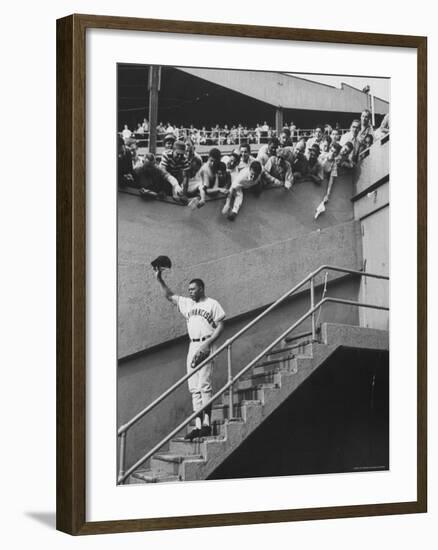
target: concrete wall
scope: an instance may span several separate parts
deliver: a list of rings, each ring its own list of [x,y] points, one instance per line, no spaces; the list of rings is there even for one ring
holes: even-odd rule
[[[313,215],[325,192],[325,187],[308,182],[295,185],[291,193],[283,190],[267,190],[258,199],[248,192],[238,218],[232,223],[221,215],[222,201],[211,201],[203,208],[194,212],[187,208],[161,202],[145,203],[138,197],[121,193],[118,199],[118,356],[125,357],[185,334],[185,321],[163,297],[150,267],[150,261],[159,254],[166,254],[173,260],[173,268],[167,275],[167,283],[177,294],[186,294],[189,280],[199,276],[205,281],[207,294],[219,300],[226,312],[229,319],[269,304],[320,265],[327,263],[360,269],[362,262],[358,223],[353,220],[352,189],[351,178],[344,178],[337,182],[325,214],[314,220]]]
[[[161,348],[152,350],[134,358],[121,362],[118,369],[118,426],[127,421],[185,374],[185,361],[188,345],[188,339],[178,339]],[[127,440],[127,464],[130,465],[165,436],[192,412],[190,396],[185,384],[130,430]],[[249,331],[233,345],[233,374],[242,368],[276,337],[308,310],[310,306],[308,290],[281,306]],[[358,309],[337,304],[328,304],[317,318],[320,323],[327,321],[358,325]],[[360,284],[357,278],[348,277],[331,282],[326,295],[356,300]],[[223,352],[215,362],[213,387],[216,392],[226,381],[227,372],[226,357]],[[219,344],[242,328],[253,316],[228,322]],[[322,288],[318,287],[315,297],[317,301],[321,296]],[[308,322],[298,330],[301,332],[311,327]]]
[[[389,203],[390,199],[389,166],[389,151],[390,143],[387,139],[376,143],[370,148],[370,154],[361,164],[356,174],[356,196],[354,200],[354,207],[355,217],[360,223],[363,259],[366,271],[386,275],[390,275],[389,222]],[[389,282],[370,278],[363,278],[360,291],[360,299],[364,302],[387,306],[389,305]],[[389,312],[370,309],[360,309],[360,325],[367,327],[387,330],[389,326]]]
[[[355,186],[355,195],[366,192],[368,188],[390,174],[390,136],[389,134],[384,138],[377,141],[369,148],[369,154],[358,165],[355,169],[353,179]]]

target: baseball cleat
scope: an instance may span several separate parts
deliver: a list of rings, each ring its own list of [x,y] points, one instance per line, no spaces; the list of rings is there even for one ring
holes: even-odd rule
[[[232,213],[229,213],[227,217],[229,221],[234,221],[237,215],[235,212],[230,212]]]
[[[197,437],[207,437],[211,435],[212,431],[211,426],[203,425],[200,430],[199,432],[199,436]]]
[[[184,437],[185,440],[189,440],[191,441],[195,438],[201,437],[200,436],[200,432],[202,431],[197,428],[196,428],[191,431],[192,432],[187,433]]]

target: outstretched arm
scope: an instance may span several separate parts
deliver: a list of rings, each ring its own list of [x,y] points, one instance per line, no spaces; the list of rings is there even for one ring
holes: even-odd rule
[[[324,200],[324,203],[328,202],[332,189],[332,188],[337,176],[334,174],[338,174],[332,171],[330,174],[330,176],[327,188],[326,193],[323,200]]]
[[[177,303],[177,297],[174,292],[170,289],[164,281],[162,277],[162,272],[160,269],[156,269],[155,272],[155,276],[163,291],[165,298],[171,302],[175,304]]]

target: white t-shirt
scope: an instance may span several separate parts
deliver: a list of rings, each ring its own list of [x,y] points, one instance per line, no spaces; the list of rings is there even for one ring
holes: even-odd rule
[[[199,339],[211,335],[216,327],[218,322],[222,321],[225,317],[225,312],[219,303],[214,299],[207,297],[197,302],[188,297],[177,296],[177,307],[186,320],[189,337],[192,339]]]

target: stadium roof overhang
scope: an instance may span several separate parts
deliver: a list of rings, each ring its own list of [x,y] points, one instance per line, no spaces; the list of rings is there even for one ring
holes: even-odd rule
[[[357,113],[364,109],[369,107],[369,94],[344,83],[338,88],[287,74],[275,72],[235,70],[194,68],[177,67],[178,70],[258,100],[277,108],[288,109]],[[383,115],[389,112],[389,103],[375,96],[374,101],[375,113]]]

